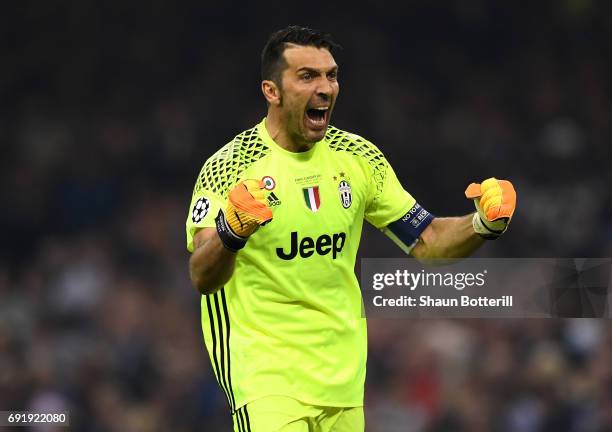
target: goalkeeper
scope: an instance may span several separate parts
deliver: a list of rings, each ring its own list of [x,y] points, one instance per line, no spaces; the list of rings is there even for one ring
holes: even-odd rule
[[[462,217],[434,217],[403,188],[387,160],[375,145],[360,136],[331,127],[329,123],[339,91],[338,70],[332,52],[336,46],[329,36],[307,28],[292,26],[272,34],[262,52],[262,92],[267,104],[267,115],[258,125],[239,134],[205,162],[196,182],[186,224],[187,248],[192,253],[189,264],[191,280],[200,293],[204,339],[215,376],[228,401],[236,432],[364,431],[363,403],[367,344],[366,323],[362,316],[362,299],[354,267],[364,219],[389,236],[405,252],[420,260],[468,256],[486,241],[497,238],[507,230],[515,208],[516,194],[510,182],[493,178],[469,185],[464,194],[475,203],[476,212]]]

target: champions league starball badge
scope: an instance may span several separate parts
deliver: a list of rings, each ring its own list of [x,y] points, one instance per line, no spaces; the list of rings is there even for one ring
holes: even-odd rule
[[[208,213],[210,206],[209,199],[202,197],[196,203],[193,208],[192,213],[192,220],[194,223],[198,223],[203,220]]]

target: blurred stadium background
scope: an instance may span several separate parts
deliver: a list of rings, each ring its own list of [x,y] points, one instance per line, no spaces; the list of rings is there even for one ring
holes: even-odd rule
[[[612,2],[572,0],[503,3],[474,0],[369,4],[367,10],[336,2],[317,4],[206,2],[30,1],[4,3],[0,15],[0,140],[1,240],[0,271],[0,410],[70,411],[73,431],[229,431],[229,413],[212,375],[200,334],[198,297],[188,281],[184,228],[192,187],[201,164],[214,150],[265,116],[265,104],[259,92],[259,54],[269,32],[294,22],[328,30],[345,49],[337,55],[342,90],[332,123],[370,138],[384,151],[404,184],[426,208],[441,216],[471,212],[462,190],[471,181],[493,175],[513,179],[519,193],[519,207],[511,230],[503,239],[482,249],[479,256],[532,257],[612,256],[612,203],[608,189],[612,181]],[[612,431],[612,326],[608,320],[480,320],[369,321],[370,351],[366,399],[368,431],[511,431],[515,432]],[[367,228],[360,252],[365,258],[401,255],[383,235]]]

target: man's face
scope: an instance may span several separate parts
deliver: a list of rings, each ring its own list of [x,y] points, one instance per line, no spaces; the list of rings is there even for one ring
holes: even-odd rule
[[[335,102],[339,92],[339,85],[337,79],[338,68],[331,53],[327,49],[305,46],[289,45],[284,52],[284,56],[287,66],[283,71],[281,77],[281,100],[280,107],[283,120],[290,136],[298,142],[316,142],[324,138]]]

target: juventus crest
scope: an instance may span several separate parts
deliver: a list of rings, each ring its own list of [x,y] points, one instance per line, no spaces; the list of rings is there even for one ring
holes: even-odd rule
[[[352,202],[352,191],[350,186],[348,182],[342,179],[339,184],[338,189],[341,203],[344,208],[347,209],[351,206]]]

